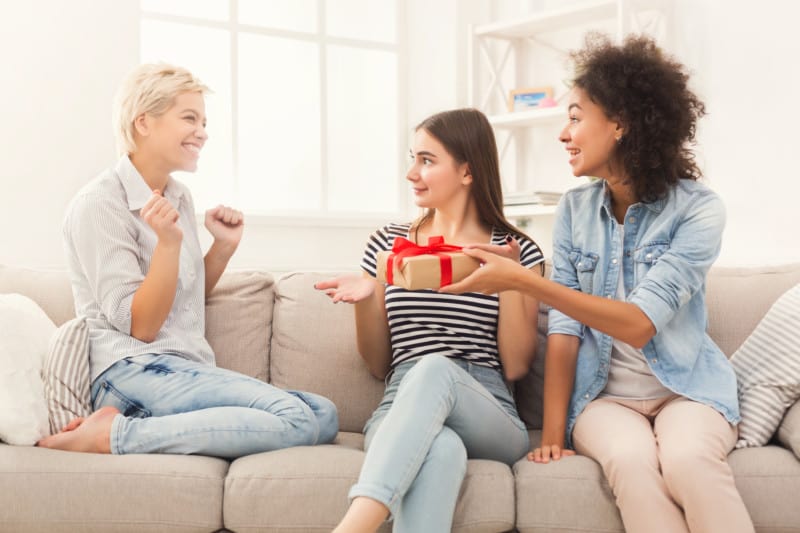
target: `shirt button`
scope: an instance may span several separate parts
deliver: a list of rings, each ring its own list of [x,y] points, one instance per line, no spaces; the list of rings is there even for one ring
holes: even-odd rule
[[[589,399],[589,394],[585,394],[584,397],[585,399]]]
[[[651,253],[647,253],[646,256],[647,260],[648,259],[652,258],[652,254]]]
[[[612,295],[610,294],[609,294],[605,297],[608,299],[612,299]]]
[[[615,258],[616,259],[612,259],[612,264],[617,264],[618,260]]]
[[[651,361],[653,364],[657,363],[658,359],[657,361],[657,358],[652,358]]]
[[[631,217],[628,219],[629,223],[634,223],[636,221],[635,217]]]
[[[578,267],[582,267],[582,263],[578,263],[577,267],[578,265]]]

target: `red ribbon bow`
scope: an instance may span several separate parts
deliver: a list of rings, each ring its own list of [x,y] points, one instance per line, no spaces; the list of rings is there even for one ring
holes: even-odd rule
[[[447,252],[457,252],[462,250],[461,246],[445,244],[443,236],[432,236],[428,238],[428,246],[420,246],[403,237],[396,237],[393,244],[392,253],[387,257],[386,274],[386,280],[388,284],[393,284],[393,276],[395,261],[399,266],[404,258],[422,255],[435,255],[439,257],[441,274],[440,283],[440,288],[452,283],[452,261],[451,257]]]

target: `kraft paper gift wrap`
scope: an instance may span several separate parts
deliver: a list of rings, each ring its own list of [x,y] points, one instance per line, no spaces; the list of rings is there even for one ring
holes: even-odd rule
[[[379,252],[377,256],[377,280],[410,290],[437,289],[447,284],[458,282],[466,277],[479,267],[479,261],[459,251],[460,247],[444,244],[442,237],[430,237],[428,246],[419,246],[405,239],[398,237],[392,250]],[[393,266],[392,279],[387,279],[387,265],[391,259]],[[451,265],[450,277],[448,276],[447,268],[448,257]]]

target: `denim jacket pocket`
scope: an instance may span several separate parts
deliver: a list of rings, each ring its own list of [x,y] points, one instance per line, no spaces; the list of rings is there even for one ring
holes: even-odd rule
[[[635,268],[635,278],[634,283],[637,284],[646,276],[650,269],[659,259],[663,254],[669,250],[669,242],[665,241],[652,242],[642,246],[634,250],[633,257]]]
[[[576,272],[581,291],[588,294],[592,294],[594,276],[599,258],[598,254],[590,253],[585,253],[579,250],[573,250],[570,254],[570,260]]]

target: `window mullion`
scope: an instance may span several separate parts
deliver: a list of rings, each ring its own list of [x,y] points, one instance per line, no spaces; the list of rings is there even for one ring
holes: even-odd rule
[[[235,200],[235,205],[242,205],[241,190],[241,185],[242,181],[239,172],[240,168],[239,161],[239,93],[238,89],[239,83],[238,43],[239,41],[238,0],[230,0],[229,26],[230,34],[230,47],[231,53],[230,57],[231,95],[231,154],[233,181],[233,193]]]
[[[327,61],[327,47],[325,25],[325,0],[317,0],[317,32],[319,51],[320,109],[320,202],[321,212],[328,213],[330,209],[329,200],[328,143],[328,112]]]

